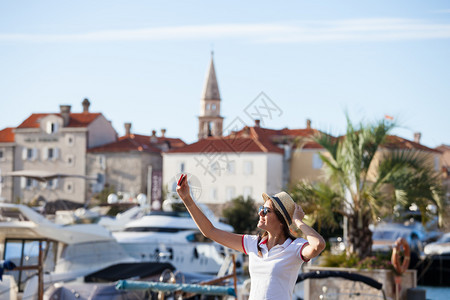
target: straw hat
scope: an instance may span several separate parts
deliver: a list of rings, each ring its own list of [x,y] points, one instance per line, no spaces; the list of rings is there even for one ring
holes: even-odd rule
[[[272,196],[267,195],[269,194],[263,193],[262,196],[264,200],[264,201],[271,200],[276,209],[282,214],[288,226],[292,224],[293,215],[295,210],[295,203],[288,193],[287,193],[283,191],[281,192],[276,194]]]

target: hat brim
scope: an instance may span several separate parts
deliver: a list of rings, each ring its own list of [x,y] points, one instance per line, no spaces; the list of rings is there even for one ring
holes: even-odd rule
[[[265,203],[267,200],[274,200],[266,193],[262,193],[262,197],[263,197]]]

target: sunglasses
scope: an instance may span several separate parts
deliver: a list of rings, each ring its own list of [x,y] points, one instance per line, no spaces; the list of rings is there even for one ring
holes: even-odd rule
[[[262,213],[263,216],[265,216],[271,211],[269,207],[261,206],[259,208],[259,213]]]

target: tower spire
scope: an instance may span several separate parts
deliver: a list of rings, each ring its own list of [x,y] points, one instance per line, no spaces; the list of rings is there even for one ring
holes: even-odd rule
[[[215,52],[211,51],[211,57],[209,67],[206,76],[205,84],[204,84],[201,101],[201,105],[199,119],[199,129],[198,138],[201,139],[205,138],[209,136],[222,136],[222,131],[223,117],[220,116],[220,109],[221,99],[216,75],[213,56]]]
[[[217,80],[216,75],[213,56],[215,52],[211,51],[211,58],[209,67],[203,90],[202,96],[202,100],[221,100],[220,98],[220,94]]]

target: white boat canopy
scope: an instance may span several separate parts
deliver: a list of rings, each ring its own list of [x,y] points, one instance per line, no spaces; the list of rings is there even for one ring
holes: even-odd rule
[[[21,170],[17,171],[9,172],[3,175],[4,176],[19,177],[25,177],[33,179],[44,182],[50,180],[58,178],[69,177],[81,178],[89,180],[96,180],[96,177],[92,177],[81,175],[70,174],[60,173],[50,171],[42,170]]]

